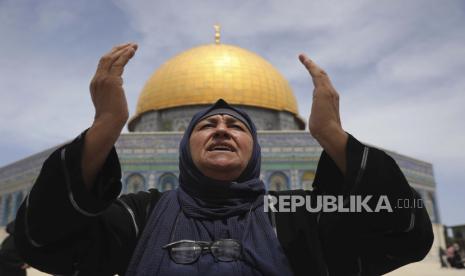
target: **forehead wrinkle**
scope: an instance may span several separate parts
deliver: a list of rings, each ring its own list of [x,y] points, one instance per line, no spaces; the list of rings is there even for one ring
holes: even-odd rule
[[[237,122],[241,123],[245,125],[242,121],[234,117],[227,114],[216,114],[211,116],[210,116],[201,120],[199,123],[207,121],[210,122],[217,122],[220,118],[224,120],[227,123],[233,123]]]
[[[242,121],[232,116],[226,114],[222,114],[222,115],[227,116],[225,120],[226,120],[227,123],[231,123],[238,122],[244,124]]]
[[[199,121],[196,125],[198,125],[202,123],[209,122],[216,122],[219,120],[216,118],[215,117],[219,115],[214,115],[203,119]]]
[[[213,123],[218,123],[219,120],[223,121],[228,125],[236,123],[239,123],[246,131],[251,137],[253,135],[252,134],[250,130],[244,122],[240,120],[235,117],[228,114],[216,114],[205,118],[201,120],[195,125],[195,129],[199,129],[197,127],[206,122]]]

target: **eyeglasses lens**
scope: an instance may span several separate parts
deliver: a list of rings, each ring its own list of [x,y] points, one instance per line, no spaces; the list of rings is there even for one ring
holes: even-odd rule
[[[197,244],[193,242],[183,242],[174,246],[170,249],[170,253],[173,260],[177,263],[182,264],[186,264],[194,262],[200,255],[202,251],[202,248]]]
[[[240,257],[240,253],[241,249],[240,245],[237,241],[231,240],[218,240],[213,243],[211,247],[211,251],[212,253],[218,260],[228,262],[236,260]]]

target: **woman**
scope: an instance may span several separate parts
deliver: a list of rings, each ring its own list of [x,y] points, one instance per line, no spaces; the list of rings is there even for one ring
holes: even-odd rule
[[[39,269],[52,273],[66,273],[75,272],[79,275],[367,275],[379,275],[411,262],[421,260],[428,252],[432,242],[431,224],[424,208],[398,209],[391,213],[360,214],[356,213],[311,213],[300,207],[293,213],[265,212],[263,206],[265,191],[264,185],[260,178],[260,149],[254,124],[247,114],[221,100],[194,116],[183,136],[179,150],[180,185],[178,189],[163,193],[154,190],[117,197],[121,188],[121,171],[114,145],[128,117],[121,77],[125,65],[138,48],[135,44],[124,44],[116,47],[101,59],[95,76],[91,84],[91,93],[96,111],[95,124],[72,142],[55,151],[46,161],[30,194],[17,213],[16,243],[26,262]],[[300,58],[312,76],[315,86],[310,124],[310,131],[324,149],[319,162],[314,184],[314,191],[287,191],[273,194],[276,198],[289,195],[359,195],[370,194],[376,196],[387,195],[392,203],[397,199],[419,199],[418,195],[408,184],[394,160],[380,150],[367,147],[342,130],[338,108],[338,95],[325,72],[302,54]]]

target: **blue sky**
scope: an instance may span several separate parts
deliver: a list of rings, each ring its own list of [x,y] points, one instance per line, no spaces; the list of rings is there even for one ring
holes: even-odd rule
[[[0,167],[72,138],[92,123],[93,109],[88,90],[88,86],[99,57],[115,44],[134,40],[141,48],[127,67],[124,78],[130,113],[134,114],[138,95],[149,76],[166,60],[180,52],[201,44],[213,43],[213,24],[222,24],[222,43],[237,45],[257,53],[271,62],[289,81],[298,100],[301,117],[308,118],[311,102],[312,85],[308,76],[297,60],[297,55],[304,51],[328,72],[341,96],[341,115],[344,128],[362,141],[433,163],[437,187],[437,196],[442,222],[449,225],[465,223],[464,208],[465,180],[465,107],[465,5],[463,1],[262,1],[246,0],[224,1],[156,1],[139,0],[99,1],[69,1],[47,0],[40,1],[2,0],[0,4],[0,65],[0,130]]]

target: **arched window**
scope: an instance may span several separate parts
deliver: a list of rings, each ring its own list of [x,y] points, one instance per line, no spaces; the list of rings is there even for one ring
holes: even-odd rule
[[[272,174],[269,179],[269,190],[274,191],[278,191],[287,190],[289,189],[289,185],[287,176],[284,173],[280,172],[276,172]]]
[[[305,171],[302,177],[302,189],[307,190],[313,190],[313,186],[312,186],[315,175],[314,172],[310,171]]]
[[[162,192],[174,189],[178,186],[178,180],[176,176],[174,174],[170,173],[166,173],[161,176],[160,177],[158,183],[158,190]]]
[[[142,175],[138,173],[134,173],[127,177],[126,182],[126,192],[129,193],[137,193],[137,192],[145,190],[145,179]]]

